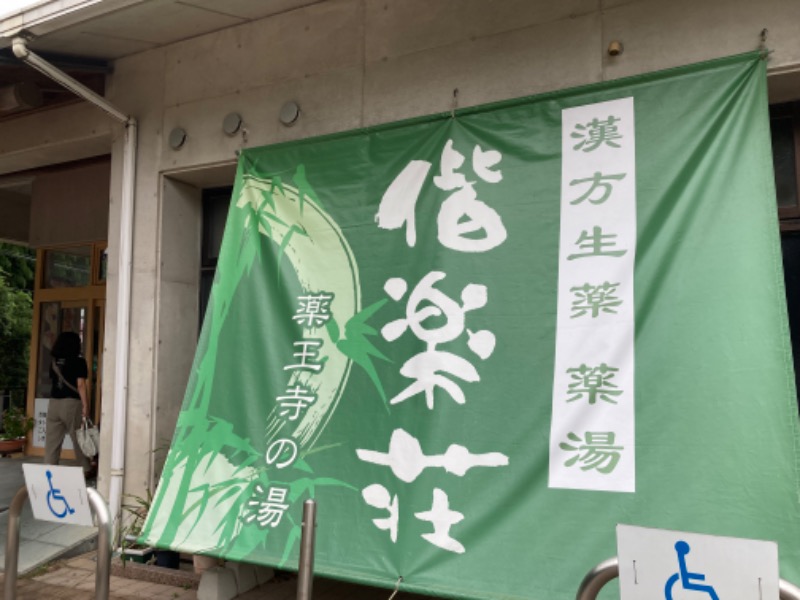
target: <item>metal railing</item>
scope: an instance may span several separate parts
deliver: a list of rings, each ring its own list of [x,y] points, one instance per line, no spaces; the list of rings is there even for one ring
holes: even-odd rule
[[[617,557],[613,557],[600,563],[588,572],[581,583],[576,596],[576,600],[595,600],[600,590],[610,581],[619,576],[619,562]],[[800,588],[783,579],[779,579],[779,600],[800,600]]]
[[[298,569],[298,581],[297,600],[312,600],[312,595],[316,522],[316,501],[309,499],[304,502],[300,553]]]
[[[95,583],[96,591],[95,596],[96,600],[108,600],[110,585],[111,557],[111,522],[108,507],[101,495],[94,488],[87,488],[89,504],[95,516],[98,528],[97,555],[97,563]],[[20,523],[20,515],[25,502],[28,498],[28,491],[26,487],[22,487],[13,498],[8,511],[8,530],[6,544],[4,593],[5,600],[16,600],[16,591],[19,549]]]

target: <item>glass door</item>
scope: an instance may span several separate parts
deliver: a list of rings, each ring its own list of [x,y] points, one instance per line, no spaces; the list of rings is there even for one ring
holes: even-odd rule
[[[82,342],[82,354],[86,356],[88,318],[89,314],[89,302],[85,300],[74,300],[72,301],[52,301],[39,303],[39,319],[38,336],[39,340],[36,364],[36,373],[34,407],[35,425],[32,443],[34,447],[43,449],[45,444],[46,417],[52,383],[49,372],[51,361],[50,353],[59,334],[66,331],[78,333]],[[72,450],[72,440],[67,436],[62,447],[66,450]]]
[[[46,430],[46,417],[52,383],[50,377],[51,350],[59,334],[66,331],[78,333],[82,343],[82,353],[89,369],[87,387],[90,403],[90,415],[98,424],[101,410],[102,352],[104,340],[105,298],[105,243],[89,245],[39,250],[37,261],[37,275],[34,293],[34,334],[32,340],[28,400],[28,413],[35,417],[36,424],[27,449],[29,454],[43,456]],[[74,458],[71,441],[68,436],[64,441],[62,458]]]

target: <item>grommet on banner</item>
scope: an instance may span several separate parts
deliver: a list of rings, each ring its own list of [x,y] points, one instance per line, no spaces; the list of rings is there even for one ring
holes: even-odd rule
[[[453,91],[453,97],[451,111],[451,118],[455,118],[455,112],[458,107],[458,95],[459,91],[457,87]]]

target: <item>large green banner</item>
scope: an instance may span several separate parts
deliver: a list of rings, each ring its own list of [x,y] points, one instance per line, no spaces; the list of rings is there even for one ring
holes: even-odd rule
[[[436,595],[469,598],[572,599],[586,570],[615,553],[616,523],[779,541],[783,578],[800,580],[800,531],[797,412],[786,320],[767,115],[765,59],[755,54],[317,139],[243,151],[212,293],[177,429],[143,537],[156,545],[267,565],[297,568],[303,501],[318,501],[316,571],[321,575]]]

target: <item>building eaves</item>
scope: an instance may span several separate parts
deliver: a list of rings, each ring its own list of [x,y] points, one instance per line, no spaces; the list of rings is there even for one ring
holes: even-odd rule
[[[40,37],[59,30],[147,1],[148,0],[45,0],[0,19],[0,47],[10,46],[12,37],[24,31],[36,37]]]

